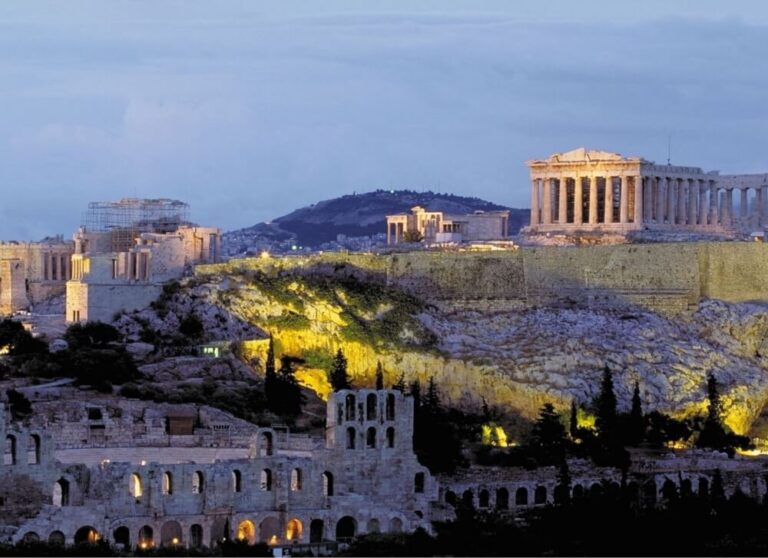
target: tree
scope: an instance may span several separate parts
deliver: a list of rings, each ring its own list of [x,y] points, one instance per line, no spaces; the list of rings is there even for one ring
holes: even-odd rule
[[[725,504],[726,500],[722,476],[720,469],[719,468],[714,471],[712,482],[709,493],[711,504],[715,507]]]
[[[533,451],[537,458],[540,464],[553,464],[558,463],[564,459],[566,443],[566,436],[565,429],[559,417],[551,403],[547,403],[542,406],[539,417],[533,427],[528,445]]]
[[[330,384],[335,392],[346,389],[351,389],[352,385],[349,378],[347,368],[347,360],[341,348],[339,348],[336,355],[333,360],[328,375]]]
[[[575,398],[571,402],[570,414],[569,427],[569,433],[572,439],[578,439],[578,433],[579,427],[578,425],[577,406]]]
[[[13,389],[11,389],[6,391],[9,406],[13,420],[20,420],[29,417],[32,413],[31,403],[24,394]]]
[[[402,393],[406,392],[405,391],[406,385],[404,373],[401,373],[401,374],[396,383],[392,385],[392,389],[395,390],[399,391]]]
[[[304,400],[299,384],[295,377],[295,372],[294,365],[298,360],[291,357],[283,357],[281,360],[281,366],[278,372],[269,371],[265,379],[265,393],[268,409],[273,412],[282,416],[294,417],[300,414],[302,405]]]
[[[434,379],[434,376],[430,376],[428,383],[427,393],[423,399],[423,404],[425,408],[431,411],[434,411],[440,408],[440,403],[439,392]]]
[[[89,321],[85,323],[76,323],[68,327],[64,335],[70,349],[74,349],[86,347],[100,346],[115,342],[120,340],[120,332],[112,325],[97,321]]]
[[[32,336],[24,327],[21,323],[10,319],[0,320],[0,349],[7,348],[8,354],[12,356],[47,353],[48,348],[46,343]]]
[[[559,505],[566,505],[570,502],[571,482],[571,478],[567,460],[564,458],[560,464],[557,478],[558,482],[555,488],[555,503]]]
[[[410,230],[405,232],[402,239],[406,242],[412,243],[421,242],[424,238],[422,234],[418,231],[414,230]]]
[[[192,313],[188,313],[181,321],[179,327],[179,332],[186,337],[193,339],[199,339],[202,335],[204,331],[204,326],[199,317]]]
[[[604,369],[601,385],[601,390],[596,403],[597,410],[596,425],[598,432],[604,443],[612,444],[617,441],[617,402],[614,390],[611,370],[606,366]]]
[[[629,418],[629,425],[628,440],[631,445],[639,445],[643,440],[645,431],[645,427],[640,395],[639,382],[636,381],[634,387],[632,399],[632,403]]]
[[[691,430],[688,424],[684,421],[677,420],[666,415],[658,411],[653,411],[646,416],[648,427],[645,437],[648,444],[654,447],[664,447],[667,443],[683,441],[687,440],[691,434]]]
[[[375,384],[376,390],[380,390],[384,389],[383,367],[380,361],[377,361],[376,376]]]
[[[271,333],[269,337],[269,342],[267,354],[265,364],[265,377],[270,375],[270,372],[273,376],[276,370],[275,367],[274,341],[272,334]]]
[[[409,394],[413,399],[414,403],[414,408],[417,409],[421,406],[422,401],[421,394],[421,387],[418,379],[411,383],[410,387]]]
[[[722,404],[719,393],[718,382],[711,372],[707,380],[707,394],[709,402],[708,414],[704,421],[703,427],[696,442],[697,447],[710,448],[725,452],[731,457],[735,454],[735,447],[746,449],[752,446],[748,437],[738,435],[726,428],[722,418]]]

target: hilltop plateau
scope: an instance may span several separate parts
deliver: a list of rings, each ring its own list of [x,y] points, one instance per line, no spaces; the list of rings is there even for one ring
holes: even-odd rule
[[[529,220],[529,210],[510,208],[477,198],[428,191],[420,192],[408,190],[377,190],[372,192],[348,195],[315,203],[268,222],[225,233],[224,238],[224,252],[230,255],[259,250],[263,247],[272,247],[281,243],[315,247],[327,242],[334,242],[340,234],[350,237],[385,235],[385,215],[407,212],[414,206],[421,206],[428,209],[456,214],[465,214],[477,211],[510,210],[510,234],[516,234]]]

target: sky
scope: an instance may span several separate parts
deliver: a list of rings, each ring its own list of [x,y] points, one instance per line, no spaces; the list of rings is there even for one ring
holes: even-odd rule
[[[642,2],[434,0],[203,1],[3,0],[0,4],[0,240],[36,240],[51,234],[72,236],[89,202],[134,197],[166,197],[188,201],[196,222],[229,230],[265,221],[323,199],[380,188],[430,190],[475,196],[515,207],[529,207],[529,180],[525,161],[583,146],[666,162],[669,145],[672,162],[728,173],[768,172],[768,2],[646,0]]]

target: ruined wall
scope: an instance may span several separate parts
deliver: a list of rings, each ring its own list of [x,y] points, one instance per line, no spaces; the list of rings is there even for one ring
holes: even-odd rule
[[[116,313],[123,311],[130,311],[145,308],[159,296],[162,290],[162,286],[158,284],[136,283],[108,284],[92,284],[76,281],[68,281],[66,289],[66,317],[67,321],[88,320],[110,322]]]

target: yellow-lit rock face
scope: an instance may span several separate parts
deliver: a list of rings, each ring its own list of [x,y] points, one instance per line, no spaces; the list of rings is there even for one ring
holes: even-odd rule
[[[324,255],[310,258],[254,259],[197,268],[198,275],[211,274],[210,281],[222,285],[212,296],[215,302],[274,335],[279,352],[308,359],[299,381],[323,394],[328,391],[322,373],[339,347],[345,351],[353,381],[360,386],[373,385],[377,361],[383,365],[386,385],[392,385],[403,372],[407,381],[435,379],[446,402],[478,410],[483,402],[534,420],[545,401],[565,411],[573,398],[584,404],[596,396],[603,367],[611,367],[621,408],[628,408],[634,381],[639,381],[644,405],[682,417],[706,413],[705,388],[707,374],[713,372],[721,384],[727,424],[738,432],[746,432],[768,400],[768,315],[762,307],[740,301],[768,297],[768,246],[703,244],[602,246],[579,249],[535,248],[500,254],[468,254]],[[433,305],[417,309],[394,288],[372,297],[344,286],[344,265],[376,281],[398,287]],[[341,279],[317,285],[301,275],[312,268],[342,268]],[[263,358],[266,344],[245,349]],[[702,296],[720,297],[732,303],[702,300]]]

